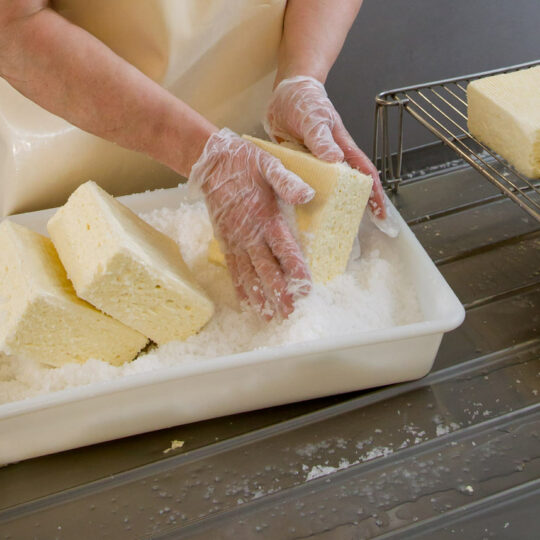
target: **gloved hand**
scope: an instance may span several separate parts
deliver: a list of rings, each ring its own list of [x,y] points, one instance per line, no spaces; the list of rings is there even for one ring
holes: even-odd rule
[[[192,168],[189,179],[192,188],[196,186],[202,188],[216,234],[220,242],[238,294],[242,300],[246,300],[268,321],[276,312],[285,317],[292,313],[294,296],[308,294],[311,284],[310,274],[300,249],[278,207],[276,195],[289,204],[300,204],[308,202],[315,194],[314,190],[282,165],[280,161],[250,142],[243,139],[228,129],[224,128],[210,136],[200,157]]]
[[[264,123],[265,130],[274,141],[289,140],[305,145],[316,157],[329,162],[340,162],[344,160],[352,167],[373,178],[373,187],[369,202],[370,211],[379,219],[384,219],[386,215],[384,193],[376,167],[358,147],[344,126],[342,120],[329,99],[323,84],[314,78],[305,76],[298,76],[282,80],[274,90]]]

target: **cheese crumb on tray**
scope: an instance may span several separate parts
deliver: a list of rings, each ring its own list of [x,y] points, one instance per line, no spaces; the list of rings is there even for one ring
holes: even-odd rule
[[[520,172],[531,179],[540,178],[540,66],[529,68],[482,78],[472,82],[467,86],[468,109],[468,126],[472,135],[504,158]]]
[[[142,353],[133,361],[117,367],[91,357],[82,365],[72,363],[53,369],[26,359],[16,362],[0,358],[0,403],[24,399],[41,394],[185,364],[203,362],[207,359],[248,351],[364,332],[408,324],[422,320],[422,315],[414,289],[392,240],[379,231],[365,218],[361,226],[360,246],[356,245],[345,273],[325,284],[315,283],[309,296],[297,300],[295,312],[286,320],[273,320],[269,323],[262,322],[257,315],[238,306],[229,272],[221,266],[209,263],[207,257],[208,245],[213,237],[213,230],[203,201],[182,204],[178,209],[157,209],[140,216],[150,224],[176,241],[184,260],[215,304],[215,314],[202,331],[182,341],[174,341]]]
[[[87,182],[79,187],[71,196],[68,201],[48,222],[49,233],[78,295],[104,312],[148,337],[159,345],[175,340],[183,340],[199,331],[213,315],[214,306],[204,291],[197,283],[184,261],[175,242],[146,223],[93,182]]]
[[[61,263],[50,239],[6,219],[0,226],[0,350],[5,354],[31,358],[53,366],[60,366],[67,363],[84,362],[90,357],[116,365],[132,360],[148,341],[146,337],[101,313],[77,297]]]

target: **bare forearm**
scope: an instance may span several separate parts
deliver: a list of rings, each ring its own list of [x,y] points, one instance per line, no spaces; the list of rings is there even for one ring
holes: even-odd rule
[[[17,90],[46,109],[85,130],[128,148],[146,153],[187,177],[193,164],[200,154],[208,137],[216,128],[208,121],[114,53],[102,43],[84,30],[70,23],[50,9],[42,9],[26,17],[18,18],[3,27],[0,45],[0,74]]]
[[[283,38],[280,46],[278,68],[275,85],[285,78],[297,75],[304,75],[311,76],[324,83],[329,71],[340,52],[348,32],[362,4],[362,0],[309,0],[288,0],[285,16]]]

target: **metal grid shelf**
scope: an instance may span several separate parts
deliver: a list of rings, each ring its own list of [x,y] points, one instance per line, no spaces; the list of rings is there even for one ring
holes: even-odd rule
[[[505,195],[511,199],[537,220],[540,221],[540,180],[532,180],[520,173],[500,156],[472,136],[467,127],[467,84],[471,81],[482,77],[524,69],[540,64],[540,60],[501,69],[427,83],[422,85],[405,87],[383,92],[376,97],[373,158],[375,163],[379,156],[379,142],[382,147],[380,158],[383,185],[397,191],[402,176],[403,138],[403,116],[404,110],[491,182]],[[397,153],[392,153],[389,130],[389,109],[398,107]]]

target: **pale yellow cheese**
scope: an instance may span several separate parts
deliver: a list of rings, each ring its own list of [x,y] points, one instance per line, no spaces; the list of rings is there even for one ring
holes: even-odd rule
[[[208,248],[207,255],[208,261],[216,265],[226,267],[226,262],[224,254],[220,247],[218,242],[214,236],[209,243]]]
[[[468,106],[468,123],[469,131],[484,144],[499,154],[524,175],[533,178],[540,178],[540,66],[478,79],[470,83],[467,88]]]
[[[372,189],[372,178],[363,174],[344,163],[329,163],[318,159],[300,147],[288,143],[279,145],[271,142],[244,135],[244,137],[280,159],[284,166],[299,176],[316,191],[314,198],[307,204],[296,206],[295,213],[300,243],[307,260],[314,281],[324,283],[343,273],[346,267],[359,226]],[[208,256],[210,261],[219,264],[224,264],[224,257],[216,241],[210,242]]]
[[[49,233],[78,295],[103,311],[160,344],[175,340],[183,340],[199,331],[213,315],[214,305],[197,283],[183,260],[177,245],[172,239],[153,228],[103,190],[93,182],[86,182],[75,191],[64,206],[52,217],[48,224]]]
[[[70,362],[83,362],[91,358],[103,360],[116,365],[132,360],[148,341],[146,337],[97,310],[76,296],[50,239],[22,226],[6,220],[0,226],[0,350],[8,354],[32,358],[53,366],[58,366]]]

